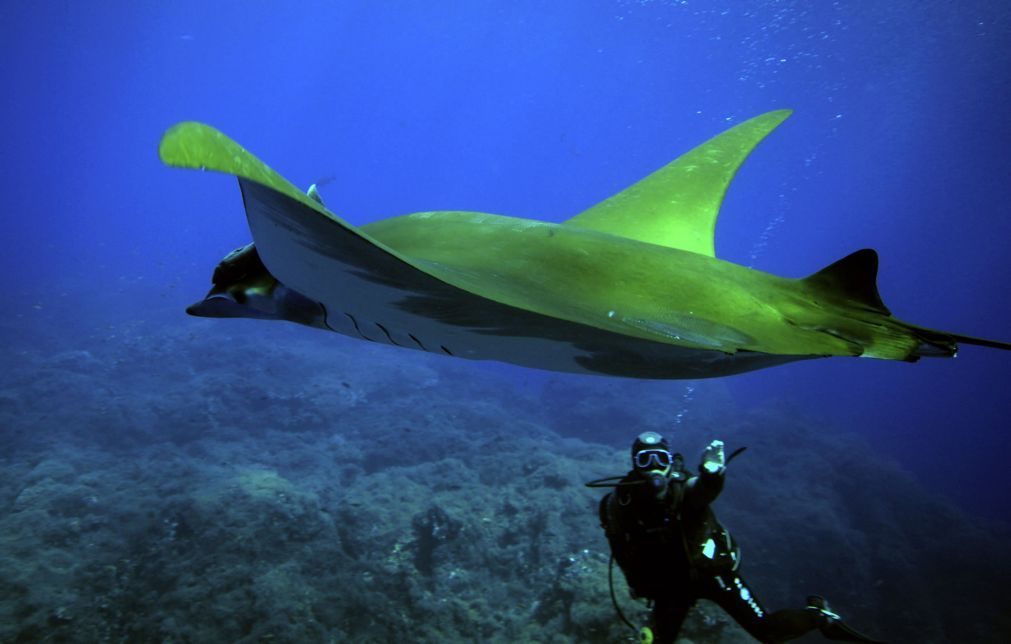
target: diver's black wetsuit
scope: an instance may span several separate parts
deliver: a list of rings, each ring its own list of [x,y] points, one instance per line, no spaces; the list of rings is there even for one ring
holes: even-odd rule
[[[790,609],[767,613],[739,574],[739,550],[709,507],[722,490],[725,474],[702,471],[695,477],[682,469],[674,469],[666,479],[632,470],[615,489],[600,501],[600,518],[615,559],[623,571],[633,595],[653,600],[652,625],[655,644],[673,643],[688,612],[699,597],[711,600],[719,605],[755,638],[762,642],[781,642],[796,638],[819,627],[822,619],[817,612],[807,609]],[[662,499],[657,498],[657,485],[667,485],[667,492]]]

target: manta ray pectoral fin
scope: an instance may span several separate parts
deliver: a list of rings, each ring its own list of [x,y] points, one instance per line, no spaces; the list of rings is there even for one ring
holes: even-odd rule
[[[294,201],[310,210],[320,220],[327,220],[353,237],[359,238],[365,245],[375,247],[377,256],[396,264],[403,264],[418,269],[409,259],[350,224],[325,208],[314,183],[307,192],[303,192],[236,142],[215,128],[199,122],[183,122],[173,126],[164,134],[159,146],[159,156],[166,165],[176,167],[217,171],[236,176],[242,185],[252,182]],[[271,273],[285,284],[291,285],[291,281],[286,278],[284,268],[273,265],[270,259],[275,254],[268,240],[257,240],[254,231],[254,239],[260,254]]]
[[[742,164],[760,142],[793,112],[785,109],[770,112],[750,119],[714,137],[619,193],[569,219],[565,223],[642,241],[715,257],[714,238],[716,221],[728,186]]]
[[[257,254],[268,276],[280,284],[271,292],[285,297],[240,302],[247,293],[246,274],[238,274],[238,284],[229,279],[227,294],[217,287],[205,298],[212,301],[191,307],[191,313],[204,315],[288,319],[313,326],[323,326],[348,335],[471,358],[471,345],[483,352],[492,343],[471,339],[461,351],[455,350],[462,333],[541,338],[549,334],[550,319],[503,305],[455,283],[453,269],[407,256],[333,214],[317,199],[318,191],[303,192],[220,131],[201,123],[187,122],[168,129],[159,146],[160,157],[169,166],[217,170],[237,177]],[[521,344],[518,350],[536,352],[541,343]],[[549,340],[568,342],[566,334]],[[319,314],[307,319],[306,310]],[[309,301],[315,308],[302,306]]]
[[[388,338],[392,344],[412,344],[438,352],[469,357],[471,348],[456,349],[461,333],[540,338],[552,331],[555,321],[493,300],[477,290],[488,281],[474,284],[472,279],[459,286],[459,270],[408,256],[324,209],[316,191],[303,192],[219,130],[198,122],[185,122],[168,129],[159,146],[159,156],[169,166],[224,172],[237,177],[257,254],[269,275],[285,287],[322,307],[322,321],[333,330],[368,339]],[[190,307],[194,314],[260,317],[272,302],[257,300],[255,309],[240,300],[246,292],[244,281],[225,294],[209,293],[210,302]],[[492,343],[468,338],[479,353],[494,349]],[[535,342],[519,348],[532,354],[541,346]],[[566,337],[552,337],[552,341],[567,342]],[[267,317],[275,317],[274,311],[266,311]]]
[[[308,192],[303,192],[237,143],[213,127],[197,122],[184,122],[171,127],[164,135],[159,146],[159,156],[169,166],[218,171],[238,177],[257,254],[268,274],[303,299],[318,303],[333,314],[340,314],[342,305],[347,304],[388,312],[391,319],[398,315],[393,304],[407,293],[420,292],[435,293],[447,300],[466,296],[424,270],[411,260],[338,217],[324,207],[314,184]],[[191,307],[194,313],[221,315],[223,311],[239,317],[262,317],[262,311],[247,311],[244,302],[230,302],[218,297],[208,305]],[[267,311],[268,317],[276,317],[273,312]]]
[[[250,179],[322,211],[322,206],[223,133],[208,125],[197,122],[182,122],[171,127],[163,136],[159,144],[159,157],[167,166],[216,171]]]

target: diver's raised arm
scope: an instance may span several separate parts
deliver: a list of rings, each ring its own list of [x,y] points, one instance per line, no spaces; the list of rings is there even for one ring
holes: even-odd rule
[[[723,440],[712,440],[703,452],[699,468],[699,474],[690,478],[686,486],[685,499],[685,504],[693,509],[700,509],[712,503],[720,494],[724,485],[726,466],[726,461]]]

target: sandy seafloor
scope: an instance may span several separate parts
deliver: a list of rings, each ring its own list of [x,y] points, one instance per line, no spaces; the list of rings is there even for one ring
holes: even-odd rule
[[[668,383],[560,376],[531,387],[479,364],[361,342],[281,323],[192,319],[139,284],[122,284],[105,302],[65,292],[51,304],[7,316],[0,323],[0,437],[0,642],[151,642],[626,641],[631,633],[615,618],[607,590],[607,547],[595,513],[600,492],[583,488],[585,480],[625,472],[630,438],[643,429],[669,430],[676,403]],[[987,523],[928,493],[895,463],[881,460],[863,439],[780,407],[740,409],[719,380],[697,383],[690,422],[680,424],[673,441],[692,461],[713,436],[749,449],[731,465],[717,512],[744,547],[743,573],[768,609],[800,604],[808,593],[823,593],[853,625],[893,642],[1007,642],[1011,629],[1009,596],[991,592],[1011,576],[1007,526]],[[750,642],[720,610],[702,603],[687,623],[682,642]],[[111,304],[129,300],[145,317],[124,321]],[[639,620],[645,615],[618,584],[624,611]]]

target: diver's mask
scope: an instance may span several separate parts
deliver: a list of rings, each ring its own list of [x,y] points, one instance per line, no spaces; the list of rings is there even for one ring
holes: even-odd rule
[[[634,467],[643,477],[650,496],[661,499],[666,495],[668,484],[668,479],[673,461],[673,456],[669,451],[659,448],[643,449],[636,453],[633,458]]]
[[[634,464],[636,469],[647,471],[657,470],[666,471],[671,465],[673,458],[672,454],[668,451],[663,449],[645,449],[636,453],[634,457]]]

